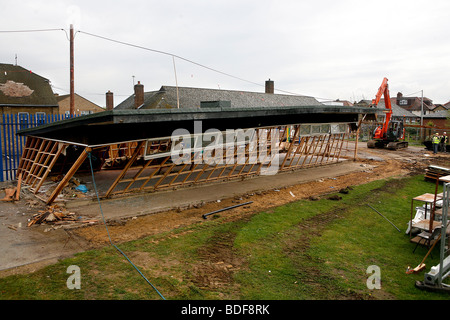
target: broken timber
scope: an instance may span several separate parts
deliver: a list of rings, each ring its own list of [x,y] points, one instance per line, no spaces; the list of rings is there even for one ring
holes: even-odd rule
[[[116,159],[125,159],[116,178],[106,192],[100,196],[107,197],[138,191],[153,191],[208,182],[237,179],[266,174],[269,167],[276,166],[276,172],[286,171],[323,165],[342,161],[341,152],[344,142],[348,140],[351,131],[361,114],[378,112],[370,108],[325,106],[304,107],[224,108],[171,110],[135,110],[131,111],[113,110],[23,130],[17,134],[28,136],[18,171],[22,176],[22,183],[28,186],[36,194],[48,176],[57,172],[55,168],[61,168],[62,179],[46,200],[47,205],[52,203],[77,171],[86,164],[87,152],[97,152],[99,170],[104,164],[119,163]],[[184,128],[191,134],[191,139],[196,139],[195,128],[200,123],[202,135],[209,129],[216,129],[224,135],[227,130],[254,130],[254,148],[248,140],[242,144],[224,144],[220,149],[215,149],[210,154],[220,160],[213,164],[198,160],[203,154],[193,148],[186,163],[175,163],[170,155],[175,142],[171,136],[175,129]],[[74,163],[67,160],[70,152],[73,157]]]

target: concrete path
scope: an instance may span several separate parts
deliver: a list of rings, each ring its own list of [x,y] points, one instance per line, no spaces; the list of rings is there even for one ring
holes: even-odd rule
[[[101,200],[101,207],[107,220],[126,218],[158,212],[173,208],[183,208],[203,202],[209,202],[264,190],[275,189],[315,180],[329,178],[367,169],[357,162],[348,161],[336,164],[267,176],[254,177],[243,181],[233,181],[225,183],[215,183],[188,188],[109,199]],[[29,207],[24,200],[17,202],[8,202],[0,203],[0,271],[37,262],[54,261],[88,249],[89,246],[73,236],[69,230],[62,228],[48,232],[50,225],[27,227],[28,220],[37,209]],[[70,201],[66,203],[66,208],[85,218],[102,219],[99,203],[90,199],[89,201]]]

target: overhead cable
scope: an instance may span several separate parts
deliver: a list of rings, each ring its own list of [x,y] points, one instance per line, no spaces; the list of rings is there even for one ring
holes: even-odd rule
[[[258,86],[264,87],[264,85],[259,83],[242,78],[219,70],[194,61],[172,53],[160,50],[150,48],[126,42],[95,34],[79,30],[75,34],[79,33],[94,37],[108,41],[140,49],[157,53],[170,56],[173,58],[176,58],[209,70],[238,80],[252,84]],[[65,31],[67,39],[68,37],[67,32],[64,28],[55,29],[42,29],[20,30],[0,30],[0,33],[15,33],[36,32],[59,31]],[[275,92],[276,91],[293,95],[300,95],[300,94],[288,91],[274,88]],[[309,96],[317,99],[334,101],[334,99],[315,97],[308,95],[302,95],[305,96]]]

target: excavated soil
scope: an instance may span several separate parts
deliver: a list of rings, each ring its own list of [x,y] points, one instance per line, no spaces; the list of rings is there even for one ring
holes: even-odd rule
[[[222,200],[182,210],[178,209],[108,223],[108,229],[111,237],[115,243],[124,242],[152,235],[166,232],[177,228],[204,221],[202,215],[224,208],[251,201],[251,204],[235,208],[219,214],[223,218],[223,222],[232,221],[274,207],[280,206],[300,199],[313,198],[336,192],[344,188],[394,176],[401,176],[423,171],[427,164],[419,163],[406,163],[401,160],[390,159],[385,161],[364,160],[361,166],[367,166],[366,170],[341,176],[335,178],[318,180],[283,188],[279,190],[268,190]],[[109,242],[104,225],[97,225],[78,229],[73,231],[77,235],[86,240],[94,247],[105,245]],[[206,217],[210,220],[214,215]]]

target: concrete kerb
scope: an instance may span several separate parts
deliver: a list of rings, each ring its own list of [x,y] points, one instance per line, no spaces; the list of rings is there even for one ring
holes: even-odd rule
[[[368,169],[368,167],[361,167],[361,163],[352,161],[343,161],[343,162],[305,169],[279,173],[272,176],[257,176],[239,180],[224,182],[215,182],[180,188],[175,190],[169,189],[156,192],[118,196],[108,199],[101,199],[100,204],[106,220],[116,220],[124,219],[176,209],[185,209],[194,206],[243,195],[267,190],[278,189],[320,179],[325,179]],[[80,208],[83,215],[92,219],[101,218],[101,213],[97,199],[88,200],[70,200],[65,203],[65,207],[70,210]]]

